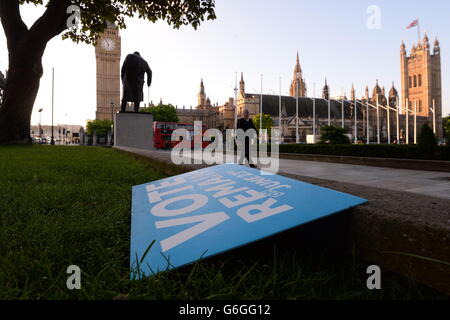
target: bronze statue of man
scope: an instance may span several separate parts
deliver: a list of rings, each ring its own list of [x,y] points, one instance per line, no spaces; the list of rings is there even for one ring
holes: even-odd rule
[[[143,88],[145,81],[144,77],[147,73],[147,84],[149,88],[152,81],[152,71],[146,61],[140,56],[139,52],[135,52],[132,54],[127,55],[123,64],[121,72],[121,77],[123,85],[123,94],[121,106],[121,112],[125,112],[127,103],[132,101],[134,104],[134,111],[139,112],[140,103],[143,99]]]

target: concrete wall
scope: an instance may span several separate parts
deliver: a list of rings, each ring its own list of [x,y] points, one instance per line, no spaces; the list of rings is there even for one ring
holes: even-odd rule
[[[149,150],[153,150],[153,117],[151,114],[143,113],[115,113],[114,140],[114,147],[127,147],[144,149]]]

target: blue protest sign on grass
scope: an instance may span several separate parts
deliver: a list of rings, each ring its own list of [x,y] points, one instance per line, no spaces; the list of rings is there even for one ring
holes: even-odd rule
[[[307,223],[348,209],[366,203],[365,199],[277,175],[263,177],[258,170],[234,164],[224,164],[133,187],[132,194],[132,209],[130,258],[131,278],[137,279],[182,266],[250,243]]]

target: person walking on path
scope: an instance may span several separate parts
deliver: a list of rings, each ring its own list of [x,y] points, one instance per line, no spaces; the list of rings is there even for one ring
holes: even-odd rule
[[[252,119],[249,116],[249,111],[245,109],[243,118],[239,119],[237,123],[237,129],[242,129],[245,133],[249,130],[253,130],[257,136],[258,132],[254,124]],[[249,136],[245,136],[245,157],[249,163],[250,167],[255,168],[257,166],[250,162],[250,138]]]

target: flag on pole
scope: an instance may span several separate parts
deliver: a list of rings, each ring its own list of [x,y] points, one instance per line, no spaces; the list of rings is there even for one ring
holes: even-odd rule
[[[412,21],[407,28],[408,29],[410,29],[418,26],[419,22],[419,19],[415,19],[417,20]]]

